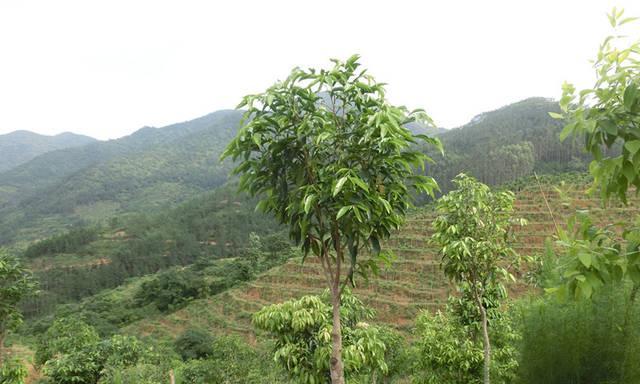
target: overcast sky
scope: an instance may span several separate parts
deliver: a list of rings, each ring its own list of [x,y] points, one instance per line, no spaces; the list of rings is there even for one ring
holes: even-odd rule
[[[332,1],[155,1],[54,1],[2,0],[0,7],[0,134],[23,129],[49,135],[69,130],[102,139],[122,137],[146,125],[157,127],[192,119],[216,110],[235,107],[244,94],[259,92],[286,75],[293,66],[327,66],[330,57],[345,58],[358,52],[362,63],[378,81],[387,82],[390,102],[427,110],[439,126],[450,128],[462,125],[478,114],[530,96],[558,97],[564,79],[586,86],[594,80],[589,62],[603,37],[611,31],[605,15],[615,5],[625,8],[628,15],[640,15],[640,1],[568,0],[489,1]],[[640,36],[640,24],[634,24],[629,31]]]

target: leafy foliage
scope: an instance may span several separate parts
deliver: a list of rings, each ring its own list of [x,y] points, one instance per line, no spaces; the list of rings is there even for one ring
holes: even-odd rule
[[[363,71],[358,70],[358,57],[354,56],[345,63],[336,61],[333,70],[323,71],[294,69],[289,77],[261,94],[247,96],[239,106],[248,108],[245,117],[246,124],[228,147],[223,156],[241,160],[234,173],[242,174],[240,188],[262,197],[259,208],[276,216],[278,220],[289,225],[292,238],[302,245],[306,253],[311,251],[322,258],[333,242],[340,259],[342,244],[348,243],[354,264],[359,248],[370,246],[379,251],[379,239],[388,237],[391,230],[398,227],[409,205],[405,181],[411,182],[418,190],[432,193],[437,184],[431,178],[413,175],[411,166],[421,166],[429,157],[408,148],[416,140],[403,125],[416,121],[431,121],[423,111],[408,112],[404,107],[393,107],[384,100],[384,88]],[[422,136],[418,138],[439,146],[437,140]]]
[[[438,184],[430,177],[413,174],[413,168],[423,167],[430,157],[410,147],[421,140],[442,149],[439,141],[424,135],[413,135],[404,125],[416,122],[431,122],[425,112],[392,106],[386,101],[384,87],[359,68],[358,58],[357,54],[344,62],[335,60],[333,69],[321,71],[294,69],[285,81],[277,83],[262,94],[246,96],[238,107],[248,107],[243,120],[247,122],[224,152],[222,158],[241,159],[233,172],[240,175],[240,189],[262,197],[257,207],[266,212],[272,212],[281,223],[289,225],[290,238],[301,245],[306,257],[310,252],[320,259],[331,295],[334,314],[333,322],[332,383],[344,383],[343,365],[341,356],[340,303],[341,284],[354,283],[354,273],[366,274],[376,267],[374,259],[363,261],[357,256],[362,249],[370,249],[375,256],[380,255],[380,240],[389,237],[392,230],[398,228],[411,204],[407,183],[418,192],[433,194]],[[342,263],[350,265],[344,273]]]
[[[191,300],[202,296],[206,293],[205,282],[203,278],[193,273],[186,271],[170,271],[159,275],[155,279],[143,283],[140,288],[136,297],[136,301],[139,305],[143,305],[153,302],[159,310],[165,311],[177,308]]]
[[[24,384],[26,378],[28,374],[28,371],[25,365],[17,358],[6,358],[0,362],[0,384]]]
[[[512,235],[510,228],[514,221],[511,216],[513,211],[514,194],[510,191],[492,192],[489,187],[468,176],[461,174],[454,179],[457,189],[440,198],[436,205],[438,214],[432,225],[435,231],[431,240],[441,247],[442,265],[445,274],[467,292],[481,315],[484,338],[484,383],[488,384],[490,376],[490,343],[488,329],[487,303],[499,296],[491,295],[492,291],[505,291],[502,282],[508,278],[514,279],[506,267],[518,261],[518,256],[508,243]],[[521,224],[526,223],[520,219]]]
[[[37,285],[30,272],[23,267],[17,259],[7,254],[4,250],[0,248],[0,362],[2,362],[4,357],[4,341],[7,332],[16,328],[22,321],[22,314],[19,310],[18,306],[21,300],[35,292]]]
[[[330,382],[330,370],[332,315],[329,292],[327,291],[321,296],[308,296],[265,307],[253,315],[253,323],[259,329],[266,331],[275,339],[274,358],[295,380],[307,384]],[[388,371],[388,366],[384,359],[386,347],[381,336],[382,329],[364,322],[374,317],[373,311],[363,305],[361,301],[351,294],[349,290],[345,290],[342,297],[341,314],[343,330],[343,354],[346,378],[356,377],[360,374],[367,374],[370,378],[374,371],[385,375]]]
[[[203,330],[190,328],[184,331],[176,340],[174,344],[175,350],[184,360],[199,359],[206,358],[212,355],[214,351],[213,349],[214,339],[209,333]]]
[[[564,119],[566,123],[561,135],[563,139],[571,135],[585,135],[585,148],[595,157],[589,168],[594,178],[594,188],[600,188],[603,199],[615,194],[625,202],[627,189],[632,185],[640,190],[640,90],[640,40],[632,41],[626,36],[615,35],[607,37],[601,44],[594,65],[596,80],[594,87],[577,92],[574,86],[565,82],[563,86],[563,93],[560,103],[562,114],[552,114],[557,118]],[[623,10],[614,9],[608,17],[613,28],[618,28],[635,19],[623,17]],[[603,151],[603,147],[612,148],[618,142],[623,147],[620,155],[611,156]]]
[[[196,384],[217,383],[240,384],[265,384],[286,382],[284,376],[272,364],[272,360],[261,351],[251,346],[236,336],[221,336],[216,338],[212,345],[213,353],[206,359],[188,361],[176,371],[177,380],[178,384]]]
[[[27,248],[24,253],[24,257],[30,259],[41,256],[59,253],[71,253],[78,252],[81,248],[83,246],[98,239],[98,232],[97,228],[76,228],[78,229],[73,229],[64,234],[59,235],[34,243]]]
[[[96,331],[78,318],[59,318],[40,339],[38,348],[36,352],[36,361],[44,366],[43,372],[49,377],[54,384],[69,384],[74,383],[95,384],[104,376],[109,377],[122,368],[134,365],[152,355],[151,351],[134,337],[129,336],[115,335],[108,339],[100,339]]]
[[[434,314],[425,311],[416,319],[416,333],[417,339],[412,352],[415,363],[413,369],[413,382],[428,384],[463,384],[482,383],[483,360],[483,347],[479,332],[478,321],[470,323],[465,321],[455,310],[453,306],[449,305],[444,312],[439,311]],[[491,319],[491,334],[493,354],[491,370],[492,381],[500,383],[512,383],[516,376],[518,365],[516,343],[519,339],[519,335],[512,325],[510,319],[505,316],[496,316]]]

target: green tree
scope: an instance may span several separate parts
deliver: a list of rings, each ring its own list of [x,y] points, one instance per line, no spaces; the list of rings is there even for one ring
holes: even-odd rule
[[[413,136],[404,125],[414,122],[432,123],[422,110],[409,112],[406,108],[393,106],[386,101],[384,87],[359,67],[358,56],[353,56],[345,62],[335,60],[331,70],[294,69],[287,79],[274,85],[261,94],[246,96],[238,107],[248,107],[244,120],[245,124],[223,154],[222,158],[241,159],[234,173],[241,174],[240,189],[261,197],[258,208],[266,212],[272,212],[281,223],[288,224],[291,238],[303,249],[305,256],[311,253],[319,258],[332,299],[333,315],[331,374],[333,384],[344,384],[340,307],[341,292],[348,283],[353,284],[354,273],[366,274],[377,269],[375,258],[363,259],[358,257],[363,249],[370,250],[375,257],[385,257],[380,251],[380,240],[388,237],[392,231],[400,226],[412,201],[407,184],[419,192],[433,193],[438,184],[430,177],[414,174],[413,167],[423,167],[429,157],[411,147],[419,139],[440,147],[439,141],[423,135]]]
[[[4,343],[7,332],[14,329],[22,323],[22,315],[19,309],[19,303],[25,298],[35,293],[37,285],[31,273],[21,265],[15,257],[9,255],[2,249],[0,249],[0,363],[4,362]]]
[[[440,198],[437,203],[437,218],[433,221],[434,233],[431,240],[441,247],[442,264],[445,274],[469,293],[481,316],[484,356],[483,380],[485,384],[490,383],[491,347],[489,336],[487,308],[489,300],[496,296],[491,293],[497,289],[503,290],[502,281],[513,277],[507,269],[507,265],[515,263],[519,257],[509,245],[511,231],[514,196],[512,192],[492,192],[489,187],[466,175],[460,174],[453,181],[457,189]]]
[[[39,365],[45,364],[49,360],[60,354],[65,354],[80,350],[89,345],[98,343],[100,339],[98,334],[95,329],[76,317],[63,317],[55,320],[53,323],[39,339],[35,355],[35,362]]]
[[[322,296],[308,296],[265,307],[253,315],[253,322],[256,327],[266,331],[275,338],[275,360],[288,372],[291,377],[304,384],[328,383],[332,379],[330,362],[331,350],[332,309],[329,291],[325,291]],[[367,373],[369,378],[380,373],[387,373],[388,367],[385,361],[385,345],[382,338],[380,329],[365,322],[374,316],[373,310],[365,307],[361,301],[352,295],[349,290],[345,290],[342,297],[341,315],[342,319],[343,353],[345,372],[348,378],[352,379],[360,373]]]
[[[203,330],[197,329],[189,328],[176,339],[174,343],[174,348],[178,354],[182,357],[183,360],[200,359],[205,358],[213,354],[213,347],[214,339],[211,334]]]
[[[629,43],[630,38],[623,35],[617,30],[617,35],[607,37],[601,44],[594,65],[596,81],[593,87],[577,92],[573,84],[565,83],[560,101],[561,113],[551,113],[551,116],[565,120],[566,124],[560,136],[562,140],[571,135],[585,135],[585,148],[592,153],[594,159],[589,167],[594,179],[593,187],[600,189],[602,197],[606,199],[611,195],[616,195],[625,202],[629,185],[640,189],[640,43],[637,36]],[[619,29],[636,18],[623,18],[623,10],[614,9],[608,16],[612,27]],[[621,153],[605,152],[603,148],[612,148],[616,143],[620,143],[622,147]]]

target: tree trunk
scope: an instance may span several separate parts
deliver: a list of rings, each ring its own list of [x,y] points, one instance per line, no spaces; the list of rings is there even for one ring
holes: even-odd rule
[[[1,330],[0,331],[0,365],[4,360],[4,349],[5,331]]]
[[[484,384],[490,384],[490,373],[491,353],[491,349],[488,331],[488,327],[487,316],[486,310],[482,304],[480,304],[480,308],[482,320],[483,341],[484,351],[483,381]]]
[[[332,354],[330,362],[330,372],[332,384],[345,384],[344,374],[344,370],[342,358],[342,339],[340,313],[340,289],[338,284],[334,284],[331,290],[333,314],[333,327],[331,336],[332,338]]]

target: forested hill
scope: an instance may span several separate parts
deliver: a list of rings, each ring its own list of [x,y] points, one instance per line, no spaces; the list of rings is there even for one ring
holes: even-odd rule
[[[116,140],[94,143],[80,147],[50,152],[0,175],[0,244],[25,242],[59,233],[72,224],[88,224],[126,213],[159,210],[194,197],[225,182],[232,164],[219,164],[218,159],[221,151],[237,132],[242,111],[219,111],[198,119],[161,128],[144,128],[129,136]],[[429,130],[440,135],[445,147],[445,157],[434,154],[436,164],[428,170],[446,191],[450,180],[460,172],[466,172],[489,184],[499,184],[529,175],[535,170],[542,174],[585,169],[586,157],[570,140],[563,144],[558,142],[560,123],[550,118],[548,112],[558,110],[557,103],[543,98],[531,98],[478,116],[465,126],[450,130]],[[411,126],[412,131],[424,133],[424,127]]]
[[[187,199],[223,183],[228,175],[228,166],[219,165],[218,158],[221,151],[236,133],[242,112],[225,110],[216,112],[194,120],[161,128],[144,128],[127,137],[44,154],[21,166],[0,174],[0,244],[22,239],[40,238],[58,232],[62,227],[74,223],[102,220],[119,213],[146,210]]]
[[[445,155],[434,154],[435,164],[429,170],[446,192],[450,187],[450,180],[461,172],[473,175],[485,183],[492,185],[500,184],[530,175],[535,171],[541,174],[546,174],[573,171],[584,171],[591,157],[582,151],[580,145],[569,138],[562,144],[559,139],[562,123],[549,117],[549,112],[559,112],[558,103],[551,100],[542,98],[530,98],[492,111],[478,115],[467,124],[459,128],[449,130],[439,135],[445,147]]]
[[[25,163],[40,155],[51,151],[68,148],[77,147],[97,141],[90,137],[67,132],[52,136],[42,135],[28,131],[15,131],[7,134],[0,135],[0,172],[3,172]]]

